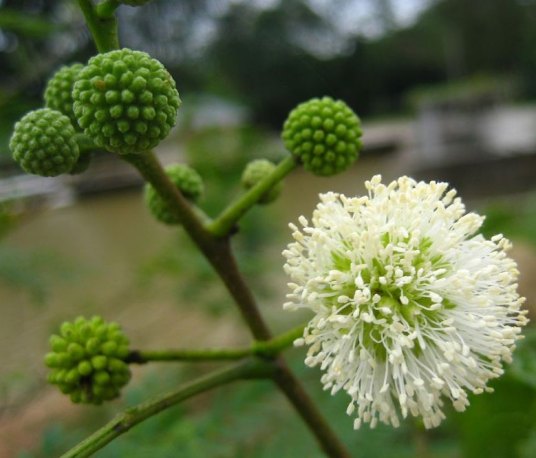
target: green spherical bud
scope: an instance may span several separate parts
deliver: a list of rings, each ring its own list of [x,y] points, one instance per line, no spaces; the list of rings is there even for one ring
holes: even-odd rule
[[[241,181],[242,186],[246,189],[250,189],[263,179],[274,171],[276,167],[273,163],[265,159],[257,159],[248,163],[242,174]],[[261,204],[267,204],[273,202],[279,195],[282,189],[282,183],[279,182],[264,194],[258,202]]]
[[[175,164],[165,168],[165,170],[170,179],[186,198],[191,201],[197,200],[203,192],[204,188],[202,179],[198,173],[190,167],[184,164]],[[152,215],[158,220],[166,224],[171,225],[181,224],[175,213],[170,210],[168,205],[155,190],[149,182],[145,187],[145,201]]]
[[[25,172],[42,176],[56,176],[70,171],[78,159],[79,155],[79,148],[74,138],[75,131],[68,117],[57,111],[45,108],[29,112],[19,121],[15,125],[9,144],[13,159],[18,163]]]
[[[169,132],[176,122],[176,116],[180,101],[174,80],[161,63],[144,52],[130,50],[125,48],[94,56],[79,73],[73,89],[74,113],[78,123],[85,133],[97,146],[116,153],[127,154],[146,151],[156,146]]]
[[[330,176],[341,172],[348,168],[357,158],[361,145],[360,138],[362,134],[359,118],[344,102],[327,97],[315,98],[301,104],[291,111],[283,127],[282,138],[286,148],[303,164],[304,168],[317,175],[324,176]]]
[[[128,366],[123,360],[128,353],[128,340],[116,323],[107,323],[99,317],[94,317],[89,320],[83,317],[79,317],[73,322],[64,322],[60,329],[61,336],[53,335],[49,340],[52,351],[46,354],[45,363],[51,370],[47,377],[48,382],[58,386],[61,392],[70,396],[73,402],[99,404],[106,400],[112,399],[119,396],[120,390],[130,380],[130,371]]]
[[[74,115],[73,108],[73,102],[72,93],[74,83],[78,74],[83,67],[82,63],[76,63],[69,66],[63,66],[49,79],[44,93],[45,107],[56,110],[69,117],[74,126],[78,127],[77,121]]]

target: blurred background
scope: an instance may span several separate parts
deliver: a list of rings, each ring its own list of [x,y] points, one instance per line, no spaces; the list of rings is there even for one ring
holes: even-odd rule
[[[286,289],[280,252],[290,239],[286,224],[313,210],[319,193],[331,190],[353,195],[363,193],[363,181],[380,172],[387,181],[402,175],[450,181],[470,208],[486,214],[485,235],[502,232],[516,243],[512,252],[521,270],[520,288],[530,308],[536,302],[536,0],[156,0],[142,8],[120,7],[119,14],[121,45],[145,51],[162,61],[174,76],[183,101],[175,131],[156,150],[164,163],[187,161],[204,176],[207,192],[200,206],[213,217],[240,191],[238,183],[243,166],[253,158],[279,159],[286,154],[278,135],[289,109],[310,97],[328,95],[345,100],[361,117],[364,125],[364,151],[352,169],[334,178],[317,178],[298,170],[286,180],[283,196],[269,208],[255,208],[242,223],[234,247],[272,328],[282,331],[308,317],[280,312]],[[134,348],[241,345],[250,340],[223,288],[183,234],[153,222],[141,199],[142,183],[134,171],[112,154],[95,154],[87,173],[50,179],[24,175],[12,161],[7,146],[14,122],[29,110],[43,106],[42,92],[50,75],[62,64],[85,62],[95,51],[76,2],[65,0],[0,0],[0,348],[0,457],[56,457],[122,409],[172,387],[211,366],[156,365],[134,368],[134,377],[123,398],[105,407],[74,406],[46,385],[43,361],[49,335],[65,320],[96,313],[122,324]],[[424,433],[409,420],[399,429],[352,430],[352,420],[344,414],[347,399],[342,393],[333,398],[320,390],[319,371],[303,367],[303,349],[289,352],[291,362],[356,457],[536,457],[536,336],[529,330],[505,376],[493,384],[497,392],[474,397],[466,414],[450,413],[441,428]],[[310,435],[277,391],[269,383],[257,382],[221,389],[195,399],[146,422],[99,453],[98,457],[321,457]]]

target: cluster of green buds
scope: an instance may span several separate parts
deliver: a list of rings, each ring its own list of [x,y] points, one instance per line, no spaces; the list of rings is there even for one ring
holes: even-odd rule
[[[51,370],[48,376],[48,382],[55,385],[75,403],[100,404],[104,401],[110,400],[119,396],[121,388],[129,382],[131,374],[125,359],[129,352],[129,341],[122,331],[118,324],[105,322],[101,317],[96,316],[90,319],[79,317],[73,322],[64,322],[61,326],[59,335],[55,334],[50,337],[51,352],[45,356],[45,363]]]
[[[60,68],[48,81],[44,94],[46,108],[31,111],[17,123],[10,141],[10,147],[14,160],[28,173],[44,176],[55,176],[65,173],[78,173],[88,166],[89,156],[80,148],[102,149],[121,154],[141,153],[154,147],[167,135],[175,123],[180,100],[173,78],[160,62],[145,53],[124,48],[95,56],[85,65],[78,63]]]
[[[9,144],[14,160],[28,173],[51,177],[66,173],[80,173],[88,167],[92,150],[97,148],[123,155],[144,154],[166,137],[175,123],[180,100],[173,78],[160,62],[145,53],[124,48],[96,55],[85,64],[77,63],[61,67],[48,81],[44,94],[45,107],[27,113],[15,126]],[[45,363],[51,369],[47,379],[75,402],[97,404],[117,397],[130,378],[130,371],[127,364],[128,340],[116,323],[106,323],[100,316],[87,319],[80,317],[73,322],[64,322],[59,333],[50,337],[51,352],[46,355]],[[347,169],[357,157],[361,144],[360,120],[344,102],[325,97],[306,101],[291,111],[283,126],[282,137],[285,146],[295,159],[291,166],[299,164],[316,175],[329,176]],[[203,193],[204,185],[200,175],[188,165],[176,164],[165,169],[168,178],[188,201],[195,203]],[[169,225],[181,225],[180,217],[149,182],[145,188],[145,201],[152,215],[158,220]],[[242,187],[249,190],[279,171],[276,165],[266,159],[256,159],[247,164],[241,176]],[[274,201],[281,192],[282,183],[274,178],[274,184],[258,198],[258,204],[267,204]],[[139,7],[147,0],[121,0],[125,4]]]

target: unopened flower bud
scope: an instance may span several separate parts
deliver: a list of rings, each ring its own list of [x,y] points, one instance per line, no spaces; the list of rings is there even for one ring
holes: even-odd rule
[[[303,165],[305,169],[317,175],[324,176],[330,176],[344,171],[356,160],[362,145],[360,139],[362,134],[359,117],[341,100],[336,101],[329,97],[324,97],[320,99],[315,98],[301,104],[291,111],[283,127],[282,136],[285,146]]]
[[[79,317],[73,322],[64,322],[60,329],[60,335],[52,335],[49,342],[53,350],[45,356],[45,363],[51,370],[47,378],[50,383],[57,385],[62,392],[70,396],[73,402],[77,402],[96,404],[118,397],[120,390],[130,380],[130,371],[128,365],[123,361],[128,354],[128,339],[120,330],[115,323],[108,323],[98,316],[90,319]]]

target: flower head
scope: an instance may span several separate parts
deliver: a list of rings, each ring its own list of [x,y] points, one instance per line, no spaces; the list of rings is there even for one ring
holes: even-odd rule
[[[69,395],[72,401],[77,403],[100,404],[104,401],[110,400],[119,396],[121,388],[127,384],[130,379],[130,369],[124,360],[129,352],[128,346],[129,342],[127,337],[116,323],[104,321],[101,317],[96,316],[89,319],[80,316],[73,322],[64,322],[61,326],[59,334],[53,334],[49,341],[52,351],[45,356],[45,363],[51,370],[48,375],[48,382],[55,385],[65,394]]]
[[[121,154],[129,154],[143,152],[154,147],[169,134],[171,128],[175,125],[180,100],[174,79],[159,61],[151,57],[147,53],[123,48],[94,56],[89,60],[87,65],[78,72],[72,93],[74,115],[83,131],[99,147]]]
[[[360,138],[362,134],[360,120],[350,107],[340,100],[335,100],[329,97],[314,98],[300,104],[290,112],[283,126],[282,136],[285,146],[303,165],[305,169],[319,176],[329,176],[337,174],[349,168],[357,158],[362,145]]]
[[[374,427],[378,421],[398,427],[400,415],[422,416],[426,427],[436,427],[443,419],[443,398],[449,399],[457,410],[463,411],[468,404],[467,392],[479,393],[490,390],[486,382],[503,374],[502,362],[510,362],[513,349],[527,320],[520,308],[524,300],[517,293],[517,270],[515,262],[506,255],[510,243],[499,234],[488,241],[478,233],[484,218],[474,213],[466,213],[463,203],[445,183],[417,182],[405,176],[387,185],[382,184],[380,175],[367,182],[368,196],[351,198],[335,193],[323,194],[310,223],[304,217],[300,217],[301,229],[291,224],[294,240],[283,253],[286,258],[285,270],[291,278],[288,309],[307,308],[315,314],[296,343],[310,345],[305,363],[323,369],[322,384],[334,393],[342,389],[352,397],[346,413],[357,415],[353,426],[358,429],[364,421]]]
[[[80,154],[79,147],[74,137],[76,132],[69,118],[60,112],[48,108],[44,108],[28,112],[15,124],[13,133],[10,139],[9,146],[13,158],[25,172],[42,176],[51,177],[70,172],[78,160]]]

